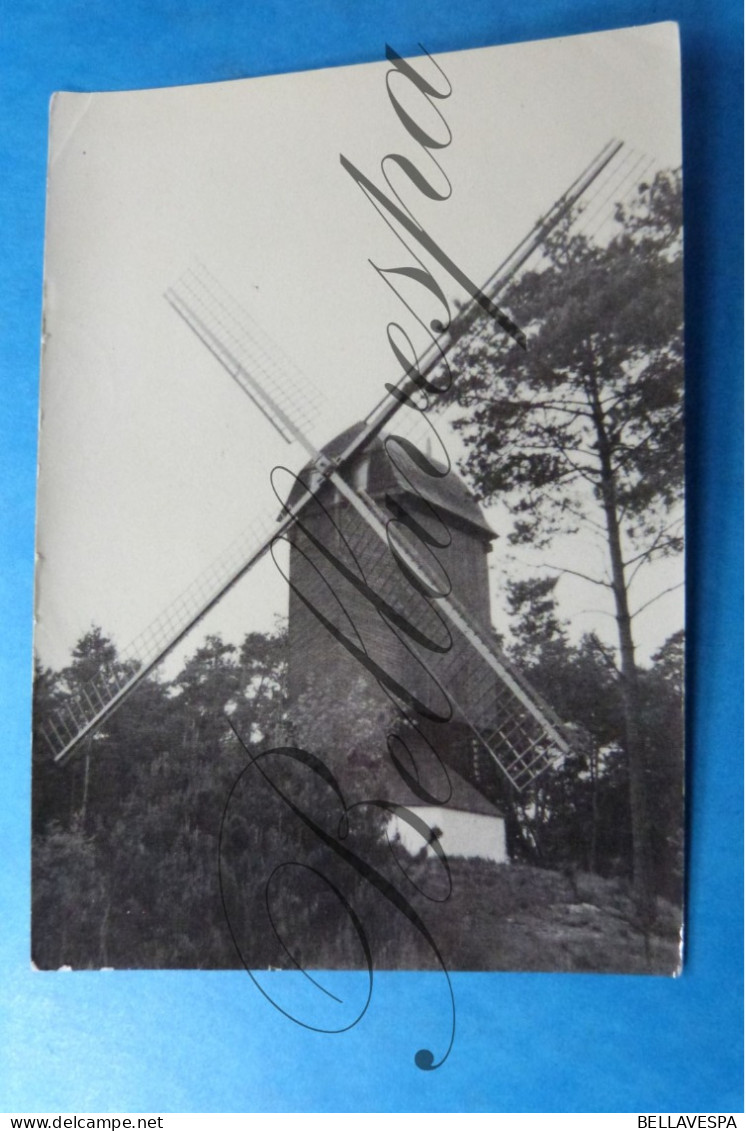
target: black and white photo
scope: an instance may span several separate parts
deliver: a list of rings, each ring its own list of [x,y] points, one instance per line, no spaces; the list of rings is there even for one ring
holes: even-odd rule
[[[43,969],[248,969],[264,989],[275,969],[554,971],[676,975],[682,967],[683,877],[683,242],[678,34],[672,23],[539,42],[403,59],[391,45],[380,63],[210,85],[123,93],[56,95],[51,109],[38,500],[33,765],[32,961]]]

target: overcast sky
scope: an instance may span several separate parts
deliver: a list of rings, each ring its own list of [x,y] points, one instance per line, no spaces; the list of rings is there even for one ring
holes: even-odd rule
[[[305,456],[285,445],[166,302],[162,294],[196,261],[204,263],[323,394],[318,443],[363,416],[399,373],[385,335],[388,321],[414,322],[367,261],[388,268],[413,262],[340,164],[340,153],[380,185],[380,160],[388,153],[405,154],[424,168],[422,153],[391,108],[384,63],[168,90],[55,96],[51,121],[40,474],[36,651],[45,663],[61,667],[79,635],[97,622],[123,646],[259,515],[276,509],[268,472],[277,462],[299,467]],[[483,284],[498,263],[611,137],[620,138],[664,167],[680,165],[678,46],[673,24],[437,56],[454,92],[438,104],[453,139],[437,156],[453,187],[450,200],[429,202],[411,186],[405,199],[420,222],[475,283]],[[286,594],[268,558],[204,626],[235,640],[285,611]],[[613,623],[597,598],[562,581],[560,596],[582,630],[596,629],[613,640]],[[681,592],[654,606],[641,628],[643,655],[683,623]],[[451,301],[467,297],[443,271],[427,261]],[[493,555],[495,617],[499,624],[500,544]],[[429,79],[435,70],[426,60],[413,64]],[[427,128],[444,130],[432,115]]]

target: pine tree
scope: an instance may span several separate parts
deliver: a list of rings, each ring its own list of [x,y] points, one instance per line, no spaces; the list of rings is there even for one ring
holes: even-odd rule
[[[503,342],[490,321],[479,318],[459,328],[461,337],[454,356],[453,396],[467,412],[457,424],[471,447],[465,466],[482,500],[505,502],[513,515],[511,542],[547,548],[559,534],[602,537],[608,569],[602,577],[589,574],[579,553],[575,574],[611,591],[617,628],[620,688],[625,724],[624,744],[628,761],[637,902],[643,919],[651,914],[652,875],[650,782],[645,739],[640,727],[641,691],[634,633],[635,610],[629,597],[632,580],[649,562],[682,551],[680,504],[683,487],[683,339],[681,215],[681,185],[678,173],[661,172],[651,184],[640,184],[633,207],[617,207],[618,234],[603,246],[592,243],[570,221],[551,235],[540,267],[519,277],[504,297],[505,306],[527,334],[527,350]]]

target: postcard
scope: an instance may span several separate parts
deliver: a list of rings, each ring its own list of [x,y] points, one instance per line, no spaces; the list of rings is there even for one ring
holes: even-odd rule
[[[405,58],[391,45],[381,63],[207,85],[120,93],[56,95],[51,105],[38,502],[33,772],[32,960],[40,970],[245,970],[273,1006],[316,1027],[354,1025],[317,971],[528,971],[677,974],[682,966],[683,834],[683,331],[680,85],[677,27],[661,24],[534,43]]]

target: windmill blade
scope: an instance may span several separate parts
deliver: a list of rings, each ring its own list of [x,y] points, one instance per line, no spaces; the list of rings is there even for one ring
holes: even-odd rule
[[[105,666],[52,715],[43,732],[56,762],[65,763],[85,739],[92,735],[111,716],[142,681],[205,616],[253,567],[269,549],[274,541],[293,525],[297,514],[305,504],[305,497],[279,522],[273,515],[256,523],[228,548],[226,552],[200,575],[141,633],[121,652],[125,659]]]
[[[496,644],[453,595],[437,597],[436,605],[456,630],[453,647],[438,662],[418,654],[420,661],[447,694],[455,710],[514,788],[521,792],[548,769],[561,763],[570,751],[558,719],[539,694],[498,649]],[[390,554],[389,518],[363,489],[353,490],[337,471],[331,471],[328,478],[374,531]],[[397,555],[421,584],[431,591],[438,591],[438,581],[425,566],[410,537],[399,530],[396,541]],[[387,571],[389,581],[378,594],[396,603],[396,591],[402,587],[397,569]],[[410,607],[402,605],[400,611],[412,616]]]
[[[308,431],[315,426],[321,395],[293,363],[266,334],[251,316],[201,263],[185,272],[178,281],[164,292],[167,301],[197,335],[285,441],[303,440],[297,429]]]
[[[277,348],[235,300],[201,267],[187,272],[166,294],[167,299],[287,443],[297,439],[309,454],[320,476],[331,476],[337,486],[377,529],[385,531],[370,504],[355,495],[324,455],[308,440],[306,431],[315,421],[316,407],[309,382]],[[252,534],[252,545],[236,555],[224,556],[170,605],[161,616],[124,651],[126,659],[105,668],[54,715],[45,732],[56,762],[66,761],[86,736],[92,735],[142,681],[267,550],[274,540],[290,527],[310,496],[306,494],[278,526]],[[522,706],[505,715],[509,720],[498,733],[507,742],[503,731],[526,733],[519,743],[513,742],[511,761],[499,763],[516,788],[557,752],[567,748],[546,706],[506,662],[451,601],[449,617],[490,669],[500,678],[508,696]],[[616,159],[623,143],[611,141],[502,263],[482,290],[493,300],[519,268],[538,249],[554,226],[574,207],[595,180]],[[367,415],[365,426],[336,461],[336,469],[343,468],[391,419],[403,403],[388,395]],[[416,370],[425,377],[436,369],[468,323],[469,312],[479,307],[473,299],[450,329],[417,362]],[[398,387],[406,388],[410,378],[404,373]],[[538,736],[532,733],[536,725],[544,728]],[[477,728],[480,741],[485,742],[481,728]]]
[[[419,655],[420,662],[440,684],[467,725],[516,790],[523,790],[551,765],[563,759],[569,749],[557,722],[539,696],[508,662],[465,610],[450,597],[438,597],[437,606],[456,629],[460,647],[452,650],[451,663],[436,671],[431,662]],[[276,390],[261,386],[252,372],[248,334],[241,335],[244,356],[240,362],[235,353],[236,334],[229,343],[222,342],[209,314],[207,323],[204,310],[198,318],[174,290],[168,298],[192,328],[255,404],[261,398],[263,413],[273,419],[279,430],[295,437],[307,451],[319,475],[327,479],[376,534],[387,553],[391,552],[386,517],[363,489],[354,489],[343,476],[345,466],[362,445],[353,441],[341,458],[331,462],[310,440],[299,425],[289,414],[285,405],[275,400]],[[415,577],[430,590],[438,590],[414,548],[404,541],[397,544],[397,552]],[[473,668],[477,656],[479,688],[470,688],[468,707],[461,703],[456,691],[465,664]],[[256,368],[261,372],[267,367],[263,355],[258,355]],[[363,427],[364,444],[370,441],[371,429]],[[281,374],[281,366],[273,362],[274,373]],[[212,304],[205,302],[207,313]]]
[[[539,219],[531,230],[499,265],[485,285],[484,290],[492,299],[500,294],[520,269],[539,248],[551,232],[576,206],[594,183],[605,173],[607,181],[613,174],[613,168],[624,147],[624,142],[612,139],[600,152],[554,204],[547,214]]]
[[[593,185],[620,184],[617,174],[619,166],[625,172],[625,142],[611,139],[547,212],[501,262],[482,288],[482,293],[494,302],[498,299],[521,268],[538,252],[556,226],[578,206]],[[455,346],[482,308],[477,299],[470,299],[444,332],[423,353],[412,366],[412,371],[427,379],[442,365],[447,354]],[[387,393],[371,410],[365,420],[365,430],[353,439],[347,449],[339,455],[338,463],[341,467],[384,428],[401,407],[401,401]],[[406,372],[396,384],[400,390],[411,386],[411,381]]]
[[[448,699],[455,720],[472,733],[473,771],[477,770],[477,750],[483,750],[481,761],[491,763],[518,793],[522,792],[550,768],[560,766],[571,750],[562,723],[535,688],[499,648],[488,626],[475,617],[452,593],[426,602],[406,578],[392,556],[390,540],[394,538],[397,560],[430,592],[442,591],[444,579],[425,566],[415,537],[400,527],[393,536],[387,514],[364,488],[357,488],[357,506],[346,493],[345,498],[377,538],[367,539],[349,511],[336,517],[334,526],[355,556],[344,555],[339,569],[339,550],[327,558],[317,541],[324,538],[320,527],[309,536],[307,524],[301,520],[297,545],[302,558],[311,561],[312,569],[304,569],[295,591],[303,608],[317,610],[380,670],[393,674],[404,656],[409,675],[403,679],[405,690],[442,715],[444,694]],[[375,594],[376,607],[393,634],[383,633],[373,605],[356,603],[356,558],[364,575],[360,583]],[[314,618],[294,640],[301,655],[314,631]],[[437,621],[446,619],[451,630],[449,648],[440,651],[444,638],[437,628]],[[419,644],[418,640],[438,641],[438,649]],[[340,489],[333,474],[330,482]],[[348,607],[352,620],[345,620]]]
[[[561,722],[551,708],[515,665],[502,652],[494,639],[452,593],[437,599],[437,605],[455,630],[451,649],[441,656],[427,660],[419,650],[418,659],[447,693],[457,715],[515,789],[521,793],[549,768],[559,766],[570,752]],[[430,574],[416,550],[413,539],[406,531],[398,530],[396,540],[396,553],[418,579],[437,591],[439,580]],[[404,606],[401,596],[401,583],[395,571],[388,571],[387,583],[380,587],[378,594],[400,608],[417,625],[411,604]],[[371,496],[361,490],[359,496],[369,510],[369,517],[385,530],[387,517]]]

